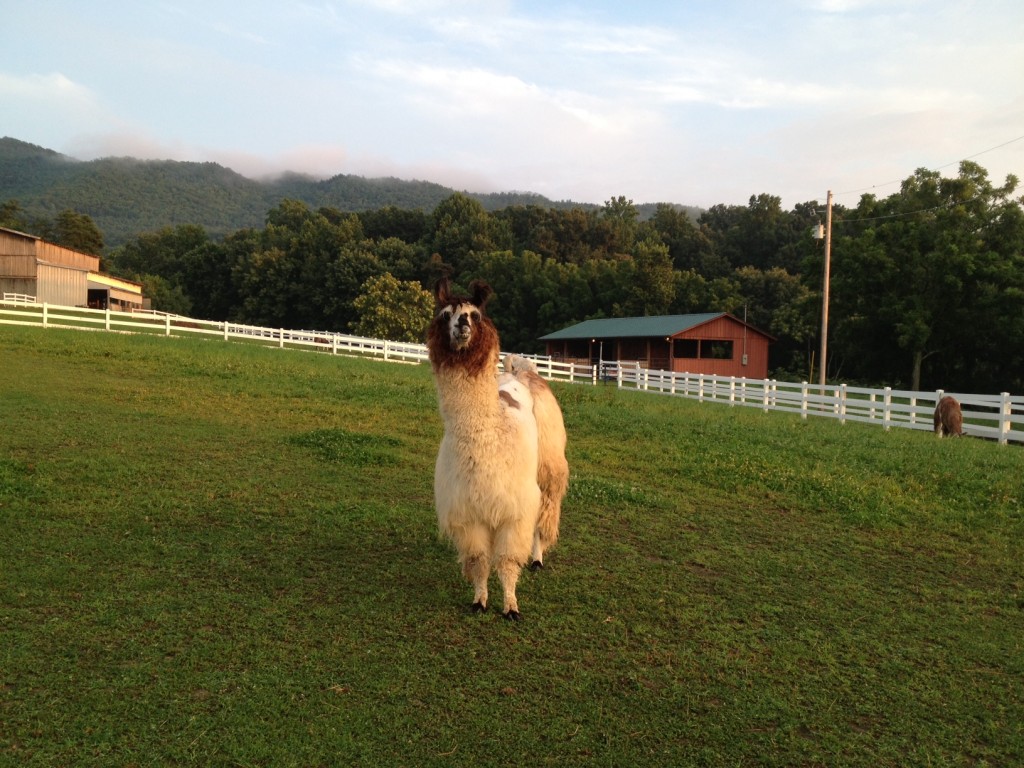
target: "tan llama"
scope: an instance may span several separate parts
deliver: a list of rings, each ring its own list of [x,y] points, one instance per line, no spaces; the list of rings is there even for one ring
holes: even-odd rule
[[[470,284],[471,296],[453,295],[448,279],[440,280],[435,290],[436,314],[428,330],[428,350],[436,384],[444,432],[435,467],[435,498],[440,532],[454,543],[464,575],[474,586],[473,611],[488,610],[488,579],[494,569],[503,589],[503,615],[512,620],[521,619],[515,589],[522,567],[531,561],[535,569],[543,565],[543,551],[557,540],[561,503],[568,485],[568,465],[565,458],[566,436],[561,412],[548,384],[522,359],[508,358],[505,373],[498,375],[500,337],[483,309],[493,290],[480,280]]]

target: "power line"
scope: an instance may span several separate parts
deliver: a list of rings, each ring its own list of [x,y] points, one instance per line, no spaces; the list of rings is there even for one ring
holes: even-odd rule
[[[1024,135],[1022,135],[998,145],[991,147],[959,160],[953,161],[931,169],[933,171],[938,171],[951,166],[956,165],[965,160],[970,160],[992,151],[1002,148],[1019,141],[1024,140]],[[844,191],[834,193],[834,195],[842,195],[866,192],[881,187],[903,182],[902,178],[858,189]]]

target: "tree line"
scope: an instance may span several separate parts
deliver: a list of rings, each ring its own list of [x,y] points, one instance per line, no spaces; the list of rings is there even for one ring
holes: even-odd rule
[[[140,235],[106,255],[106,267],[114,274],[141,281],[158,309],[210,319],[298,329],[348,331],[420,341],[432,309],[429,289],[442,274],[464,287],[474,277],[488,280],[496,291],[489,308],[508,350],[542,352],[539,336],[589,318],[728,311],[774,336],[770,375],[784,380],[817,380],[824,246],[812,233],[825,217],[824,205],[815,199],[783,211],[780,198],[765,194],[752,196],[746,206],[716,205],[694,218],[677,206],[659,204],[646,219],[632,201],[618,196],[600,207],[559,209],[521,203],[490,212],[466,194],[453,193],[430,211],[387,206],[351,214],[286,198],[266,214],[264,225],[214,237],[198,225],[179,225]],[[864,194],[855,207],[833,206],[828,379],[871,385],[978,392],[1024,391],[1024,209],[1014,196],[1016,177],[996,187],[981,166],[965,160],[954,178],[920,168],[887,198]]]

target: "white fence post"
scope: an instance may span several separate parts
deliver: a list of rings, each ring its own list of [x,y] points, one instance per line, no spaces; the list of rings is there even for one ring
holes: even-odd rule
[[[108,305],[105,309],[105,330],[109,332],[111,327],[110,324],[110,309]]]
[[[1003,392],[1001,395],[1001,400],[998,444],[1003,445],[1008,444],[1008,436],[1010,431],[1011,423],[1012,406],[1009,392]]]
[[[171,318],[169,314],[165,316],[165,336],[171,336]]]
[[[808,415],[808,396],[809,392],[808,387],[808,382],[804,381],[801,384],[801,408],[800,410],[802,419],[807,419]]]
[[[847,385],[844,383],[840,385],[839,392],[839,419],[841,424],[846,424],[847,402]]]
[[[885,386],[883,398],[883,428],[887,431],[890,429],[892,421],[891,409],[892,401],[891,388]]]
[[[48,303],[43,302],[42,324],[45,329],[48,325]]]

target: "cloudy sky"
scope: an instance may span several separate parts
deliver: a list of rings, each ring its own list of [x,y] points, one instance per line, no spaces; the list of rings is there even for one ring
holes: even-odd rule
[[[972,157],[1000,184],[1009,172],[1024,180],[1024,4],[1017,0],[787,0],[777,2],[566,0],[329,0],[321,2],[185,0],[154,2],[36,0],[4,3],[0,33],[0,133],[83,159],[114,155],[218,162],[253,177],[288,169],[328,177],[339,173],[424,179],[471,191],[533,191],[555,199],[600,203],[622,194],[638,203],[665,201],[693,205],[746,204],[751,194],[777,194],[787,208],[835,192],[837,201],[852,206],[865,190],[887,197],[919,166],[955,174],[957,161]]]

